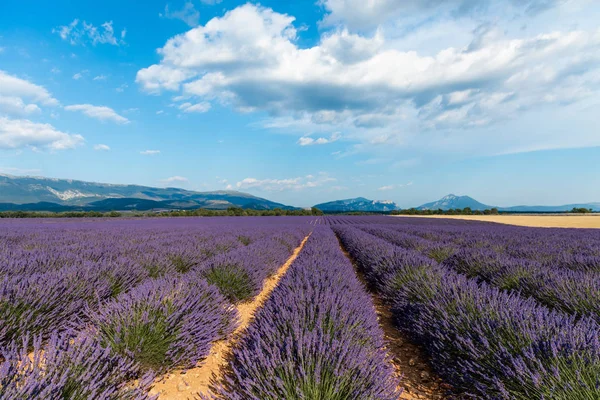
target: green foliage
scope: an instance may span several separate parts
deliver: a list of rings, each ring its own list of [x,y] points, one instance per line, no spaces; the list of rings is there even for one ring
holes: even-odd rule
[[[584,214],[591,213],[594,211],[591,209],[583,208],[579,208],[575,207],[569,212],[572,213],[577,213]]]
[[[221,294],[234,303],[241,302],[252,299],[254,292],[251,278],[243,268],[234,264],[232,265],[226,264],[211,267],[206,271],[203,274],[208,283],[217,286]]]
[[[105,347],[111,348],[115,353],[134,358],[145,369],[160,370],[166,363],[168,350],[173,342],[177,339],[176,333],[168,330],[167,315],[163,310],[150,309],[137,311],[127,323],[127,327],[123,329],[122,320],[115,320],[113,324],[108,324],[100,327],[101,344]]]
[[[421,215],[425,216],[432,215],[498,215],[500,211],[496,208],[488,209],[482,211],[480,210],[473,210],[468,207],[461,209],[454,209],[444,210],[440,209],[436,210],[421,210],[414,208],[393,211],[389,214],[394,215]]]

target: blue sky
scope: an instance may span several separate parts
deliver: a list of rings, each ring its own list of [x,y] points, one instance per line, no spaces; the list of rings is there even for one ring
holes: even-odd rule
[[[187,188],[193,190],[236,189],[300,207],[324,201],[358,196],[393,200],[403,207],[415,206],[450,193],[470,195],[485,203],[494,205],[547,204],[600,201],[600,92],[600,4],[592,0],[400,0],[313,0],[248,2],[223,0],[126,1],[93,2],[5,0],[0,3],[0,173]]]

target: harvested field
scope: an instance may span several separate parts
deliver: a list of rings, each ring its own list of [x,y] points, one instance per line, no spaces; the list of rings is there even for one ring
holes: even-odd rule
[[[600,229],[600,215],[571,215],[568,214],[564,215],[474,215],[461,215],[427,216],[397,216],[400,218],[429,218],[452,219],[458,219],[476,221],[482,221],[521,226],[533,227],[560,228],[591,228]]]

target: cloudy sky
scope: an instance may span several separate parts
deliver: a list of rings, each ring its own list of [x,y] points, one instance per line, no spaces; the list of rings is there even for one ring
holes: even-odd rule
[[[313,0],[245,2],[230,0],[172,0],[91,2],[8,0],[0,1],[0,173],[177,187],[198,190],[236,189],[301,207],[327,200],[360,196],[393,200],[405,208],[437,199],[448,193],[468,194],[487,204],[503,205],[600,201],[600,2],[591,0]]]

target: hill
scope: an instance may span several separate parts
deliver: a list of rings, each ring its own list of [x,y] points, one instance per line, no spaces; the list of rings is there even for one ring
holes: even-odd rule
[[[0,210],[57,211],[88,210],[93,211],[131,210],[172,209],[193,209],[197,208],[218,209],[225,209],[229,207],[237,207],[261,210],[269,210],[277,208],[286,209],[296,209],[289,206],[245,193],[236,191],[223,191],[199,192],[176,188],[160,188],[135,185],[123,185],[39,177],[0,175]]]
[[[313,206],[325,212],[385,212],[400,209],[393,201],[385,200],[370,200],[359,196],[358,198],[339,200],[318,204]]]
[[[436,210],[440,209],[445,211],[452,209],[463,209],[468,207],[474,210],[484,210],[494,208],[493,206],[486,205],[468,196],[457,196],[453,194],[450,194],[437,201],[424,204],[417,208],[420,210]]]

